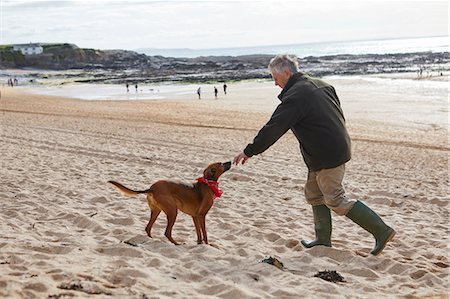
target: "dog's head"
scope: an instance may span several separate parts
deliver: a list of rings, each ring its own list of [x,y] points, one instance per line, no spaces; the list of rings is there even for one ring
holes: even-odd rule
[[[231,161],[227,161],[229,162],[221,163],[222,162],[211,163],[203,172],[203,177],[208,180],[210,180],[217,181],[222,174],[227,171],[231,168]]]

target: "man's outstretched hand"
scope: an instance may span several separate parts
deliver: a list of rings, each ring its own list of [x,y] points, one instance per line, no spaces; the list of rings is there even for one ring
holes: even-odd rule
[[[233,164],[238,165],[242,160],[242,165],[243,163],[244,165],[249,158],[243,151],[242,152],[238,154],[238,155],[234,157],[233,162]]]

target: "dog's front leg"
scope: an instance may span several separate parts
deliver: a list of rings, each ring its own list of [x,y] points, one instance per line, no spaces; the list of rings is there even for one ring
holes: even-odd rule
[[[203,240],[201,230],[200,220],[198,216],[192,216],[194,223],[196,231],[197,237],[197,244],[202,244],[203,242]]]
[[[203,234],[203,240],[205,244],[208,244],[207,234],[206,230],[205,217],[207,215],[203,215],[199,216],[199,219],[201,230]]]

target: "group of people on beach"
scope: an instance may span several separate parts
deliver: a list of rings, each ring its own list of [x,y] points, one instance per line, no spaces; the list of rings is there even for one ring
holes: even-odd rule
[[[138,90],[138,85],[136,82],[135,87],[135,91],[137,94]],[[129,91],[129,85],[130,84],[126,83],[126,88],[128,94]]]
[[[218,99],[218,90],[216,86],[214,86],[214,93],[215,99]],[[198,87],[197,92],[198,97],[199,101],[201,99],[201,95],[202,91],[201,92],[201,87]],[[228,87],[226,83],[224,83],[223,86],[223,91],[226,96],[227,93],[227,87]]]
[[[13,87],[18,85],[18,79],[16,78],[8,78],[7,83],[9,87]]]
[[[419,79],[424,78],[428,78],[433,76],[432,71],[428,70],[423,70],[425,69],[421,68],[417,71],[417,78]],[[436,76],[443,76],[443,72],[438,70]],[[424,74],[425,73],[427,74]]]

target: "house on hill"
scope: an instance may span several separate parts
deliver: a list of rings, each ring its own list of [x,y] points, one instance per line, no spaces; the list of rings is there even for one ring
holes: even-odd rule
[[[30,43],[28,44],[17,44],[13,45],[13,50],[15,51],[19,51],[24,55],[31,55],[42,54],[43,52],[43,48],[40,44],[36,43]]]

